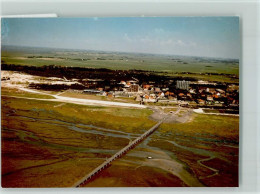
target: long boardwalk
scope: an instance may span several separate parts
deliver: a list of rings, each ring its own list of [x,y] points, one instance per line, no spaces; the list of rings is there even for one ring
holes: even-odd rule
[[[92,178],[107,167],[111,164],[111,162],[118,158],[119,158],[133,148],[139,143],[154,132],[161,124],[165,119],[164,117],[163,119],[147,131],[143,134],[130,143],[125,147],[119,151],[111,157],[101,164],[88,174],[85,176],[80,180],[73,185],[73,187],[80,187],[85,184]],[[180,110],[180,107],[179,109],[173,114],[177,114]]]

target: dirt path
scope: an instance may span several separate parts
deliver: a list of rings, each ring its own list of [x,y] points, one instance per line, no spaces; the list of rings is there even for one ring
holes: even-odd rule
[[[211,156],[211,157],[204,159],[199,160],[197,161],[199,165],[200,165],[214,172],[213,174],[207,176],[201,177],[198,178],[200,179],[209,178],[219,174],[219,170],[215,169],[205,165],[202,163],[200,162],[203,162],[211,160],[217,157]]]
[[[137,108],[146,108],[146,106],[144,105],[134,104],[130,103],[116,102],[106,101],[98,100],[80,99],[76,98],[66,97],[55,95],[51,95],[54,97],[59,101],[73,103],[78,104],[93,105],[110,106],[130,107]]]
[[[204,156],[208,156],[210,158],[201,159],[196,162],[201,166],[210,170],[214,172],[214,173],[207,176],[201,177],[198,178],[201,179],[212,177],[219,174],[219,170],[213,168],[206,165],[201,162],[203,162],[211,160],[215,158],[218,158],[227,162],[229,163],[231,162],[224,157],[215,152],[211,152],[209,151],[196,148],[193,148],[180,145],[173,141],[165,140],[166,141],[172,144],[177,147],[190,151],[196,154]]]
[[[154,107],[148,107],[154,111],[154,113],[153,114],[149,116],[149,120],[150,119],[154,121],[158,121],[165,117],[164,123],[183,123],[187,122],[191,120],[192,116],[193,113],[191,109],[187,109],[180,106],[179,105],[178,109],[175,111],[164,112],[163,107],[152,106]],[[177,108],[176,106],[173,108]]]
[[[50,165],[59,163],[69,160],[69,158],[65,158],[67,159],[57,160],[53,162],[43,164],[31,166],[19,169],[3,174],[2,173],[2,177],[5,176],[6,176],[16,173],[26,170],[40,167],[48,166]]]
[[[189,186],[192,187],[201,187],[205,186],[201,183],[199,181],[196,177],[192,176],[187,170],[186,171],[183,165],[173,160],[159,159],[152,159],[146,162],[146,167],[147,165],[159,168],[158,167],[169,172],[178,177]]]

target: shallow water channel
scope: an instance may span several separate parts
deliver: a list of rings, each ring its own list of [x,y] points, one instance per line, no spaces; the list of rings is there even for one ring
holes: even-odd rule
[[[192,186],[202,186],[195,176],[185,169],[189,168],[186,164],[178,160],[174,153],[155,147],[149,146],[148,144],[152,137],[150,136],[147,138],[136,147],[141,149],[134,149],[130,151],[127,155],[132,156],[127,158],[122,158],[122,160],[127,162],[134,163],[138,166],[149,166],[162,169],[168,171],[183,180],[187,185]],[[110,137],[123,138],[130,142],[132,140],[136,138],[142,134],[134,134],[116,130],[112,129],[109,129],[97,126],[78,123],[77,124],[56,119],[46,119],[17,115],[9,115],[9,119],[14,119],[19,118],[27,120],[31,122],[35,122],[64,127],[67,129],[81,133],[84,133],[97,135],[101,135]],[[60,145],[62,144],[48,142],[41,140],[40,136],[38,136],[32,132],[27,131],[8,128],[5,127],[4,130],[12,131],[16,133],[20,139],[28,143],[35,144],[43,146],[48,146],[56,148],[86,153],[100,153],[113,155],[119,150],[104,149],[86,148],[78,146]],[[151,160],[147,159],[146,156],[151,156],[154,158]],[[131,157],[135,157],[140,158],[137,160],[131,159]],[[154,132],[159,135],[158,131]],[[181,146],[177,145],[175,142],[175,146]]]

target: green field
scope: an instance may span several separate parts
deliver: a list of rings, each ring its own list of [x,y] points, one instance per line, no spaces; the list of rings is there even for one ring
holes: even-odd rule
[[[154,71],[158,73],[173,76],[183,76],[196,77],[204,79],[208,76],[206,75],[200,75],[206,73],[229,74],[238,77],[239,75],[239,64],[237,60],[230,60],[207,58],[177,56],[173,56],[145,54],[123,53],[114,53],[88,51],[71,51],[40,49],[24,49],[20,50],[9,50],[7,49],[2,51],[1,61],[7,64],[28,65],[39,66],[50,65],[97,68],[106,68],[116,70],[128,70],[133,69],[149,71]],[[214,79],[223,80],[223,76],[215,75],[208,79],[212,80]],[[187,75],[178,73],[189,72],[194,73],[194,75]],[[227,80],[232,81],[229,77]]]

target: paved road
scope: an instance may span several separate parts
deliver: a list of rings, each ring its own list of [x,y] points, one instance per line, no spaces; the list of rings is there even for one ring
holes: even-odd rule
[[[119,102],[107,101],[97,100],[83,99],[68,97],[60,96],[61,93],[57,95],[54,95],[39,91],[21,87],[22,88],[17,88],[19,89],[27,92],[34,93],[38,94],[47,95],[54,97],[56,99],[51,99],[31,98],[26,98],[28,99],[42,100],[49,101],[54,101],[71,103],[83,105],[91,105],[108,106],[116,106],[123,107],[142,108],[146,108],[147,106],[138,104]],[[27,97],[19,97],[21,98],[25,98]],[[14,97],[13,95],[12,97]]]

